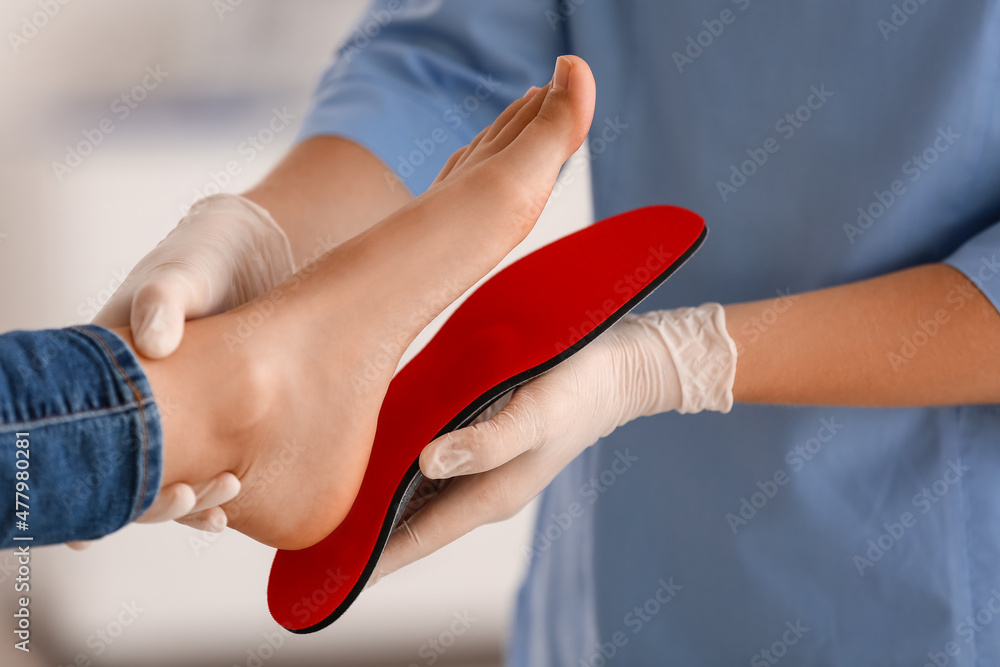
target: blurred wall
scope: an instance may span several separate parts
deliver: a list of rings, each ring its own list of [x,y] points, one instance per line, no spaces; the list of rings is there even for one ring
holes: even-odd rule
[[[0,49],[0,283],[3,287],[0,329],[53,327],[88,321],[135,262],[172,228],[183,210],[235,153],[240,142],[266,125],[277,107],[291,112],[293,120],[226,188],[238,192],[258,179],[287,150],[305,110],[312,87],[335,45],[365,6],[358,0],[251,0],[91,1],[7,0],[0,7],[0,23],[5,43]],[[484,528],[369,590],[342,620],[323,632],[302,637],[281,632],[267,614],[264,591],[272,551],[232,531],[217,537],[174,526],[131,526],[77,554],[64,547],[41,548],[34,553],[32,581],[33,651],[29,656],[12,650],[10,639],[0,643],[1,665],[485,665],[498,664],[532,521],[530,508],[510,522]],[[577,173],[516,255],[563,234],[591,219],[585,180]],[[67,164],[67,148],[101,125],[115,99],[141,82],[150,67],[162,78],[124,119],[114,115],[114,129],[69,172],[52,167],[54,162]],[[14,604],[11,552],[0,552],[0,614]],[[455,637],[452,629],[457,614],[468,627]],[[449,646],[443,653],[431,648],[433,639]]]

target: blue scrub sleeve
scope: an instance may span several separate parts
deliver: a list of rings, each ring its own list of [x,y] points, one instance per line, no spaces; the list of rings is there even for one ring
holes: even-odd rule
[[[98,538],[116,530],[137,518],[151,506],[159,490],[162,466],[162,436],[160,418],[149,383],[130,347],[116,334],[99,326],[88,325],[57,330],[12,332],[0,335],[0,548],[57,543]]]
[[[962,272],[980,289],[996,308],[1000,312],[1000,221],[971,238],[944,262]]]
[[[375,0],[362,15],[322,77],[298,139],[330,134],[347,138],[371,151],[396,173],[414,194],[425,192],[452,153],[467,144],[508,105],[533,85],[543,85],[549,81],[556,57],[568,51],[565,24],[554,1],[504,0],[413,0]]]

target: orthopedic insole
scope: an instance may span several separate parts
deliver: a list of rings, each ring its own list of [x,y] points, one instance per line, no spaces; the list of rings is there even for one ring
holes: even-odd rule
[[[436,437],[470,424],[480,413],[513,388],[550,369],[579,350],[623,316],[669,276],[698,248],[708,232],[701,217],[677,207],[659,206],[635,210],[601,221],[552,243],[511,264],[480,286],[450,317],[435,336],[391,381],[381,408],[370,458],[358,495],[344,521],[326,539],[307,549],[277,552],[271,570],[267,593],[270,612],[280,625],[297,634],[320,630],[341,616],[361,592],[372,573],[391,532],[423,478],[417,465],[420,452]]]

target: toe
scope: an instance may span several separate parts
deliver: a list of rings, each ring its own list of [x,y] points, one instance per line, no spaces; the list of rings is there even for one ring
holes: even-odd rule
[[[596,97],[596,88],[591,71],[586,62],[576,56],[563,56],[558,59],[557,71],[544,95],[536,94],[532,99],[542,98],[537,113],[511,143],[508,150],[525,163],[544,163],[554,158],[560,165],[580,147],[590,128]]]

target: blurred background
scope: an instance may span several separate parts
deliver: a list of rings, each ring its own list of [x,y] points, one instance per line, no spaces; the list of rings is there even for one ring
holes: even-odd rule
[[[226,191],[241,192],[273,166],[293,142],[314,84],[338,44],[366,9],[362,0],[173,0],[166,2],[127,0],[5,0],[0,8],[4,44],[0,50],[0,275],[3,287],[0,329],[57,327],[89,321],[134,264],[170,230],[190,204],[218,184]],[[301,637],[281,631],[266,612],[265,585],[273,551],[231,531],[215,537],[178,526],[131,526],[77,554],[62,546],[37,549],[32,559],[32,653],[13,650],[9,622],[1,624],[1,665],[274,665],[499,665],[535,511],[531,506],[511,521],[483,528],[367,591],[341,620],[320,633]],[[589,222],[591,215],[584,158],[564,170],[564,181],[532,235],[512,256],[517,256]],[[238,147],[286,108],[293,120],[250,157]],[[0,551],[0,612],[8,619],[15,603],[13,555]],[[159,80],[127,114],[115,100],[141,83],[151,68]],[[213,178],[230,160],[239,160],[241,171],[226,184]],[[87,155],[68,154],[87,136],[101,138]],[[111,117],[114,131],[96,133],[103,119]]]

